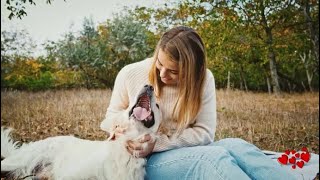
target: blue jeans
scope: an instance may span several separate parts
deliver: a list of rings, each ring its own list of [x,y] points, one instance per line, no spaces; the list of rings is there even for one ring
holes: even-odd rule
[[[266,179],[271,180],[277,179],[281,180],[288,179],[295,179],[295,177],[288,172],[281,168],[255,146],[239,138],[228,138],[217,141],[205,146],[186,147],[153,154],[148,158],[146,168],[147,175],[146,179],[151,180],[183,180],[187,179],[216,180],[242,180],[253,179],[262,180]]]

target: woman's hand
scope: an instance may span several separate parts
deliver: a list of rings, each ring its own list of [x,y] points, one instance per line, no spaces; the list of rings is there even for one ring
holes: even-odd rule
[[[127,141],[127,146],[126,146],[129,153],[136,157],[141,158],[143,158],[147,156],[152,152],[156,142],[155,138],[150,135],[151,134],[147,134],[137,140],[136,141],[130,140]]]

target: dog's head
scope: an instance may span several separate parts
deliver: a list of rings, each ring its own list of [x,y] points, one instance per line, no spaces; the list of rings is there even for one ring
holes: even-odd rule
[[[161,118],[161,113],[158,105],[156,102],[156,100],[153,87],[150,85],[145,85],[142,89],[137,96],[136,101],[132,108],[129,111],[129,116],[131,121],[133,121],[140,126],[141,125],[145,128],[149,129],[152,132],[156,132],[160,124]]]

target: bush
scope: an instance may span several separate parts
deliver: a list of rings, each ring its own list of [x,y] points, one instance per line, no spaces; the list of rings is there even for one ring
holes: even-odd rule
[[[56,88],[69,88],[80,87],[84,86],[84,80],[82,73],[80,72],[69,69],[60,69],[58,62],[53,61],[49,63],[34,59],[28,59],[18,58],[11,62],[2,62],[1,81],[1,88],[35,91],[46,90]]]

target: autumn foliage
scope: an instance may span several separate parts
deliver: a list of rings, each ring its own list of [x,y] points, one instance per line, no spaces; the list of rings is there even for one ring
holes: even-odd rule
[[[171,3],[158,7],[137,7],[132,9],[124,8],[122,12],[100,24],[95,25],[92,19],[85,18],[80,33],[66,32],[61,40],[49,41],[44,45],[45,55],[34,57],[30,51],[32,46],[26,46],[31,43],[26,35],[18,36],[19,33],[2,31],[1,46],[1,75],[2,89],[40,90],[62,88],[112,88],[117,74],[125,65],[139,61],[152,56],[156,44],[164,31],[174,26],[181,25],[189,26],[195,29],[203,39],[206,48],[208,67],[214,74],[217,88],[230,89],[239,89],[247,91],[263,91],[271,93],[313,91],[318,91],[319,87],[319,1],[238,1],[207,1],[183,0],[176,3]]]

